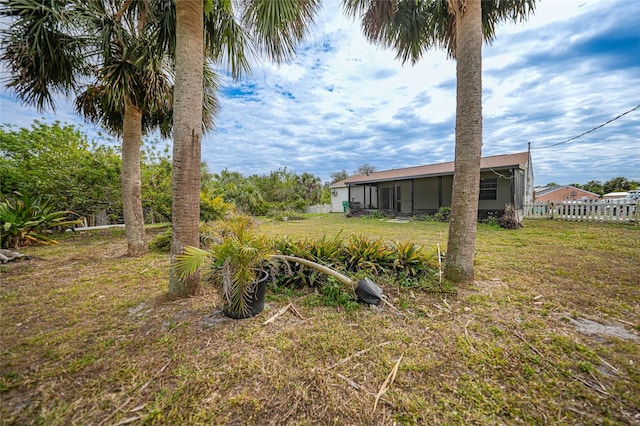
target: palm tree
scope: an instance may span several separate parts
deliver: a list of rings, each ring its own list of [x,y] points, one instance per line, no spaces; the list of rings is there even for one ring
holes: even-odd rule
[[[262,53],[269,59],[277,62],[289,59],[293,54],[297,43],[302,39],[320,4],[320,0],[249,0],[237,3],[227,0],[209,0],[205,2],[186,0],[177,0],[176,5],[176,87],[174,93],[174,140],[173,155],[174,167],[172,188],[173,194],[172,226],[173,230],[169,287],[169,293],[178,296],[188,296],[197,292],[199,280],[197,274],[184,278],[175,272],[176,256],[182,252],[185,246],[198,246],[198,237],[201,143],[202,135],[200,124],[193,117],[199,117],[200,105],[192,100],[203,98],[197,95],[203,86],[201,73],[204,54],[215,63],[226,66],[234,78],[250,71],[249,58],[252,54]]]
[[[199,275],[195,274],[181,279],[175,269],[175,257],[187,245],[197,247],[199,243],[199,209],[201,146],[202,130],[199,118],[202,113],[202,104],[194,99],[202,99],[203,83],[204,46],[203,31],[203,1],[178,0],[176,4],[176,81],[174,95],[174,134],[172,188],[172,236],[169,293],[178,296],[186,296],[196,294],[199,284]]]
[[[122,173],[123,213],[129,255],[138,257],[147,251],[141,193],[140,148],[142,134],[158,128],[166,138],[171,130],[172,112],[173,74],[171,56],[175,47],[174,32],[175,12],[171,3],[152,0],[137,2],[130,0],[55,1],[21,0],[5,1],[3,14],[16,18],[6,36],[6,47],[2,59],[8,63],[11,73],[10,87],[14,87],[20,99],[41,109],[48,105],[55,110],[54,91],[76,92],[76,110],[87,119],[96,123],[122,138]],[[205,73],[209,89],[205,100],[204,127],[212,127],[211,116],[215,107],[215,77],[210,71]]]
[[[473,261],[474,257],[479,191],[481,148],[482,144],[482,61],[481,52],[483,40],[489,42],[494,38],[496,25],[505,20],[522,21],[534,10],[535,0],[393,0],[386,1],[370,0],[343,0],[343,5],[347,14],[360,18],[364,34],[370,41],[395,50],[398,58],[404,63],[408,61],[414,64],[420,59],[423,53],[432,48],[443,48],[456,62],[457,91],[455,161],[447,255],[445,263],[445,276],[455,282],[468,282],[474,279]]]

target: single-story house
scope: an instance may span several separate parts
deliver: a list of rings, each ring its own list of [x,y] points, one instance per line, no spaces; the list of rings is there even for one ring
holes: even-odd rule
[[[560,186],[551,186],[534,188],[534,198],[536,202],[554,202],[573,201],[580,201],[594,199],[599,199],[601,195],[569,185],[562,185]]]
[[[454,162],[442,163],[382,171],[378,171],[367,174],[353,176],[331,185],[333,211],[342,211],[342,201],[348,201],[352,210],[379,210],[394,214],[411,216],[421,214],[432,214],[438,211],[440,207],[450,207],[454,169]],[[481,171],[479,203],[479,217],[485,217],[490,214],[501,215],[504,211],[506,204],[513,204],[517,210],[521,210],[524,204],[533,202],[533,170],[529,151],[517,153],[485,157],[481,159]]]

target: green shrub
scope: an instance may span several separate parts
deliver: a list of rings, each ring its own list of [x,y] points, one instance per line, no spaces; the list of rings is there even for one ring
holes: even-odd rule
[[[363,271],[375,274],[380,274],[392,267],[395,257],[393,252],[382,239],[374,240],[369,240],[363,237],[353,235],[343,246],[346,256],[347,269],[352,272]]]
[[[386,217],[384,213],[385,212],[383,212],[379,210],[375,210],[371,212],[370,212],[368,216],[373,219],[383,219]]]
[[[401,272],[410,277],[415,277],[421,275],[421,273],[427,269],[427,258],[422,254],[422,250],[410,241],[408,241],[403,243],[397,242],[390,244],[390,249],[394,252],[393,269],[397,272]]]
[[[333,278],[329,278],[328,283],[320,287],[320,292],[325,296],[324,304],[328,306],[343,307],[347,311],[355,309],[360,306],[356,298],[351,289],[345,289],[344,286]]]
[[[171,248],[171,244],[172,232],[171,228],[169,228],[164,232],[157,235],[149,242],[149,249],[154,252],[165,253],[169,253]]]
[[[282,254],[307,259],[320,263],[333,269],[349,275],[401,276],[412,282],[426,279],[431,281],[437,262],[433,254],[427,254],[412,242],[388,242],[381,239],[371,240],[356,235],[344,240],[339,234],[332,238],[325,236],[318,240],[305,239],[294,241],[287,239],[278,239],[271,242],[274,250]],[[276,281],[278,285],[286,287],[299,288],[307,286],[320,287],[326,285],[328,277],[319,274],[314,270],[295,263],[282,262],[281,269],[276,276]]]
[[[55,211],[53,205],[39,197],[32,199],[27,196],[16,192],[17,197],[6,197],[0,201],[0,247],[7,248],[17,248],[34,243],[39,244],[58,243],[47,234],[61,231],[68,227],[81,223],[81,219],[69,219],[75,213],[68,211]]]
[[[229,212],[233,211],[234,207],[233,205],[224,201],[223,197],[219,195],[212,197],[204,191],[200,191],[200,219],[205,222],[223,219]]]
[[[438,211],[433,215],[433,219],[438,222],[448,222],[450,218],[450,207],[440,207]]]
[[[500,222],[498,216],[497,218],[495,214],[489,213],[487,217],[481,220],[479,221],[490,226],[500,227]]]

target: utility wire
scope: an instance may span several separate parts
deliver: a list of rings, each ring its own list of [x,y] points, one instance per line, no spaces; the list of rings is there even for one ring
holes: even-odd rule
[[[542,149],[554,147],[559,145],[564,144],[579,138],[588,134],[611,123],[624,116],[640,108],[640,105],[638,105],[633,108],[611,119],[606,122],[599,125],[581,134],[565,140],[560,142],[545,146],[539,147],[533,147],[530,149]]]

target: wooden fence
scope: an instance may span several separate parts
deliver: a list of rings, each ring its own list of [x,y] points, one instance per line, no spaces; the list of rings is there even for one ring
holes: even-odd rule
[[[524,217],[531,218],[539,218],[575,221],[601,222],[620,223],[632,223],[636,225],[640,224],[640,201],[634,204],[626,202],[620,202],[613,200],[606,202],[600,200],[586,201],[575,201],[556,203],[536,203],[524,205]]]

